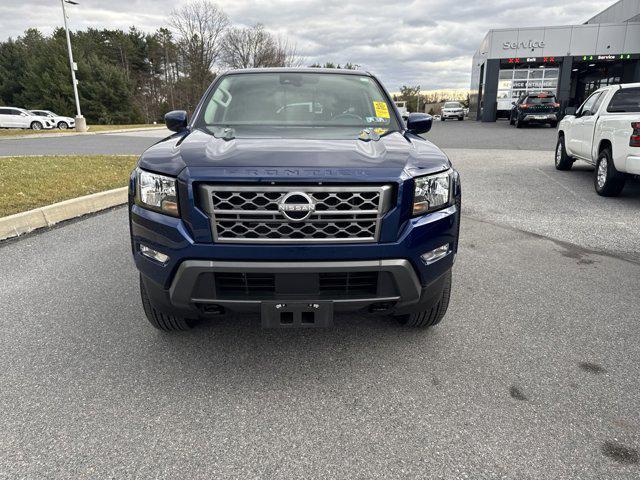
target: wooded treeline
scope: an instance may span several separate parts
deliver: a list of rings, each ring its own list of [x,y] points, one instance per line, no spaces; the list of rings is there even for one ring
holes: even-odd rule
[[[152,33],[144,33],[132,26],[128,31],[105,29],[72,32],[73,55],[78,67],[77,74],[82,113],[90,124],[108,124],[150,123],[161,120],[165,112],[175,109],[192,110],[218,71],[230,68],[293,66],[301,63],[294,47],[286,40],[270,33],[260,24],[249,27],[232,26],[226,14],[209,0],[197,0],[171,13],[165,26]],[[0,104],[33,109],[48,109],[62,115],[75,116],[75,111],[64,29],[58,28],[49,37],[34,29],[28,29],[21,37],[0,42]]]

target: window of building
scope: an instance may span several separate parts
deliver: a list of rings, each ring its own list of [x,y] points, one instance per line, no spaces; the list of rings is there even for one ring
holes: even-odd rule
[[[559,68],[541,68],[534,66],[529,66],[525,68],[517,68],[513,67],[501,69],[499,75],[497,98],[497,110],[510,110],[514,101],[527,94],[532,93],[549,92],[555,94],[558,86]]]

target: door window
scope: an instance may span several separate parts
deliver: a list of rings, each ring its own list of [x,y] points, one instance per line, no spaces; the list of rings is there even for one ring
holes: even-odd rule
[[[596,92],[589,97],[583,104],[580,108],[579,111],[580,116],[587,115],[592,115],[594,112],[593,107],[596,102],[600,96],[602,92]]]
[[[592,108],[592,114],[593,114],[597,113],[606,95],[605,96],[605,92],[601,92],[601,94],[599,95]]]

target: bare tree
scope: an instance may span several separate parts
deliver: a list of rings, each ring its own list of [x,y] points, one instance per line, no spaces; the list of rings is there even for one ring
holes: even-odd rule
[[[228,30],[223,40],[221,59],[223,64],[231,68],[250,68],[294,66],[299,62],[295,46],[290,44],[288,40],[277,37],[266,30],[262,24],[257,24],[252,27],[233,27]]]
[[[170,26],[175,31],[182,54],[183,72],[189,77],[192,92],[188,107],[192,107],[214,77],[212,70],[221,53],[221,41],[229,24],[229,20],[226,14],[216,5],[208,0],[194,0],[183,7],[172,11],[169,21]]]

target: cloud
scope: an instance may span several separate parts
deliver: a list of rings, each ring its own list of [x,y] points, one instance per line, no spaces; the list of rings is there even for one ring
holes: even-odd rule
[[[469,87],[471,58],[488,29],[527,26],[561,25],[581,23],[608,6],[610,2],[595,1],[569,2],[558,4],[558,0],[539,0],[533,4],[528,0],[505,0],[462,2],[447,0],[380,1],[376,0],[236,0],[232,2],[218,2],[234,23],[245,25],[261,23],[274,32],[289,38],[304,57],[307,64],[318,62],[354,63],[377,74],[390,90],[397,91],[402,84],[412,85],[420,84],[423,90],[443,88],[465,88]],[[151,31],[165,24],[170,11],[186,2],[163,0],[78,0],[80,5],[68,7],[71,29],[98,28],[127,28],[132,25],[144,31]],[[0,39],[19,36],[26,28],[35,27],[48,34],[63,23],[61,9],[58,1],[26,0],[3,0],[0,4]]]

